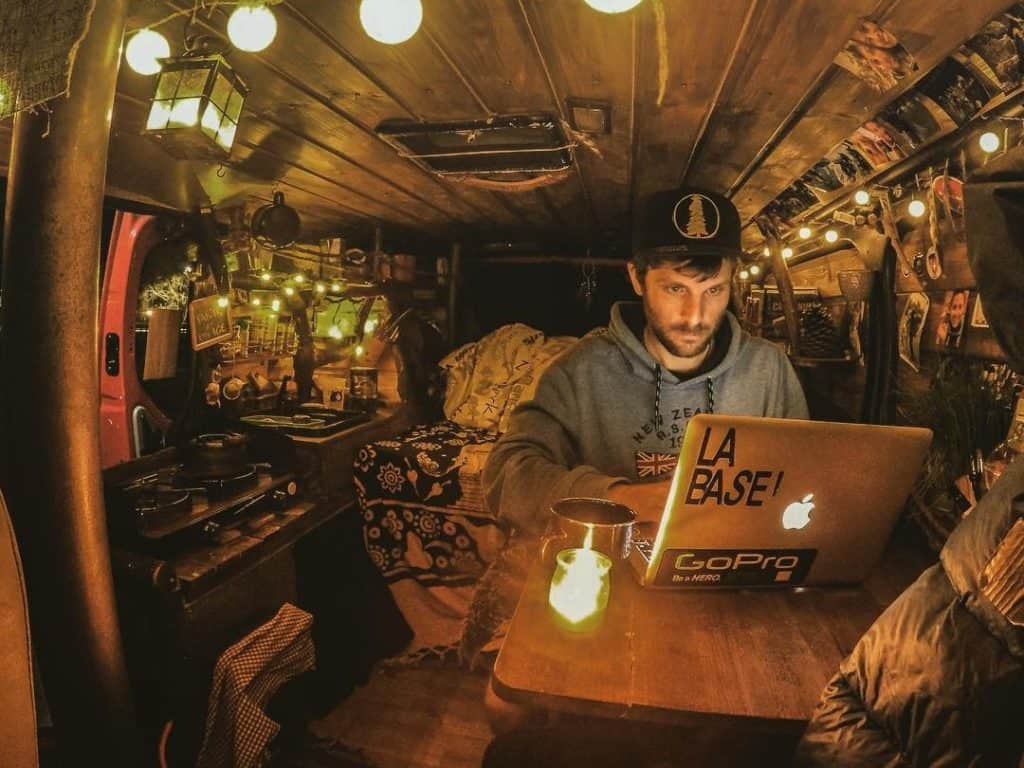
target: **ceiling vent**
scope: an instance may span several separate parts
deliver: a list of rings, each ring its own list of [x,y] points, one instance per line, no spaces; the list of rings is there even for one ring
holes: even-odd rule
[[[404,120],[387,120],[376,128],[377,135],[396,148],[400,155],[413,161],[432,172],[444,175],[499,177],[504,174],[517,175],[562,171],[570,167],[572,162],[571,147],[557,119],[550,115],[500,116],[485,120],[453,122],[415,122]]]

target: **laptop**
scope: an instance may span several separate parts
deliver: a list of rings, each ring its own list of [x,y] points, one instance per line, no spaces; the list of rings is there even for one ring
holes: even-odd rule
[[[636,536],[629,560],[643,586],[669,588],[740,588],[859,583],[878,561],[897,522],[933,437],[929,429],[769,418],[698,414],[689,421],[662,516],[655,537]]]

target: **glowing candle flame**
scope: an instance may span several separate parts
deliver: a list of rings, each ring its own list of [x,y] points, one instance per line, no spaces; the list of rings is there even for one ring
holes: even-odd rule
[[[607,556],[592,549],[593,528],[589,526],[582,548],[561,550],[556,557],[557,565],[549,590],[549,605],[568,622],[569,629],[580,630],[588,628],[589,619],[596,618],[607,605],[609,590],[609,572],[612,562]]]

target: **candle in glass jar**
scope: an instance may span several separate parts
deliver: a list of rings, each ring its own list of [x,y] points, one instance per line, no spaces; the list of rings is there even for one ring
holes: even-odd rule
[[[585,630],[595,622],[607,605],[609,593],[609,572],[612,562],[606,555],[588,548],[563,549],[556,557],[556,568],[552,578],[549,593],[549,603],[556,613],[566,621],[568,628],[575,630]]]

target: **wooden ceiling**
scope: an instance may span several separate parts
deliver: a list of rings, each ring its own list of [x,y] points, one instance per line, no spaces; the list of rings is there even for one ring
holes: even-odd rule
[[[580,0],[424,0],[424,24],[411,40],[395,47],[376,43],[360,28],[357,0],[285,0],[273,7],[280,27],[274,43],[260,54],[233,52],[229,61],[251,87],[233,153],[223,165],[175,159],[154,139],[140,135],[155,80],[121,67],[115,108],[108,185],[113,195],[174,207],[259,205],[270,200],[275,184],[302,216],[305,240],[331,234],[363,236],[377,222],[389,233],[484,241],[557,239],[595,248],[627,238],[633,210],[650,192],[687,183],[731,194],[746,221],[859,125],[916,81],[909,77],[898,90],[879,94],[831,62],[862,16],[874,18],[899,37],[926,72],[1010,3],[1000,0],[647,0],[634,11],[615,15],[600,14]],[[574,166],[560,183],[526,192],[494,192],[435,177],[400,156],[373,132],[383,119],[442,120],[477,119],[499,114],[549,112],[565,118],[567,97],[609,102],[613,130],[576,149]],[[192,7],[192,0],[145,0],[137,3],[128,27],[131,31]],[[229,8],[199,11],[198,23],[209,32],[223,33]],[[159,28],[179,51],[185,16],[180,16]],[[8,157],[10,122],[0,124],[0,157]]]

